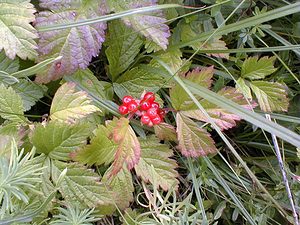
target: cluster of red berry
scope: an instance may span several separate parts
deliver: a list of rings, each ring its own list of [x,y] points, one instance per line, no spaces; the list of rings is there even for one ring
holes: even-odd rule
[[[141,123],[147,125],[151,127],[154,125],[160,124],[162,122],[166,112],[164,109],[160,108],[159,102],[155,102],[155,96],[153,92],[147,92],[141,96],[141,99],[135,99],[131,96],[124,96],[122,100],[122,105],[119,106],[119,112],[123,115],[125,115],[131,113],[132,115],[136,115],[141,117]]]

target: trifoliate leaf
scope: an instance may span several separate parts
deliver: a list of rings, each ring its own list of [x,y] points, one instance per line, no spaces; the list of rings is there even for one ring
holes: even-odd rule
[[[190,110],[196,107],[195,106],[195,105],[183,88],[180,85],[176,84],[170,91],[170,96],[173,108],[177,110]],[[185,76],[185,78],[197,84],[207,88],[210,88],[212,81],[213,73],[214,75],[214,70],[212,66],[211,67],[207,67],[202,69],[198,68],[196,68],[190,72],[188,72]]]
[[[109,206],[113,205],[111,199],[113,195],[110,191],[108,191],[104,184],[99,182],[100,177],[96,173],[80,164],[76,163],[67,163],[59,161],[53,160],[52,167],[52,178],[55,184],[57,181],[59,176],[64,169],[67,168],[67,172],[59,187],[59,191],[64,199],[70,204],[76,204],[77,206],[79,202],[82,208],[92,208],[102,206]]]
[[[178,141],[179,141],[178,148],[184,156],[191,157],[205,156],[210,153],[216,153],[217,149],[214,143],[214,141],[210,136],[210,135],[205,129],[201,128],[193,121],[184,115],[180,113],[177,113],[176,118],[177,129],[177,133]]]
[[[39,50],[41,54],[38,61],[42,61],[50,57],[62,56],[61,60],[57,61],[49,66],[47,72],[43,74],[39,74],[36,79],[38,82],[45,83],[58,79],[65,75],[69,75],[80,69],[86,69],[92,58],[97,56],[105,37],[106,23],[101,22],[88,25],[53,31],[40,32],[39,46]],[[41,0],[41,7],[49,9],[49,11],[41,11],[36,19],[36,27],[39,28],[46,26],[57,24],[73,23],[77,21],[94,18],[105,14],[107,10],[104,0],[94,1],[61,1]]]
[[[34,7],[29,0],[0,0],[0,52],[3,48],[6,54],[10,59],[14,59],[16,55],[23,59],[29,58],[30,59],[35,59],[37,55],[36,48],[37,50],[37,46],[34,39],[38,38],[36,30],[32,27],[30,23],[34,21],[35,17],[34,15],[35,11]]]
[[[145,182],[149,182],[155,184],[159,186],[164,190],[168,190],[173,187],[173,188],[177,189],[179,183],[177,179],[179,173],[175,170],[177,167],[175,160],[169,158],[173,156],[173,152],[166,144],[160,144],[158,139],[152,136],[147,138],[147,140],[140,140],[142,152],[141,153],[141,158],[139,162],[135,167],[135,170],[138,176],[140,176]]]
[[[127,167],[130,170],[138,163],[140,159],[141,149],[139,141],[136,136],[136,135],[133,130],[129,124],[129,120],[123,117],[119,119],[114,119],[116,124],[113,130],[113,138],[114,142],[118,144],[117,150],[115,154],[115,158],[113,163],[112,165],[113,167],[111,173],[113,175],[117,174],[123,167],[125,163]]]
[[[110,35],[107,37],[108,41],[108,47],[105,52],[107,56],[109,63],[109,71],[114,81],[117,78],[119,74],[123,73],[134,61],[134,57],[135,58],[139,52],[143,42],[137,33],[136,33],[131,29],[127,27],[122,23],[118,19],[110,22],[108,30]]]
[[[256,81],[250,82],[250,86],[256,97],[258,101],[259,105],[261,109],[262,110],[266,112],[279,111],[287,111],[288,109],[289,102],[287,97],[287,93],[285,89],[284,85],[276,82]]]
[[[216,124],[217,125],[219,126],[221,130],[226,130],[236,126],[236,121],[240,121],[241,119],[240,117],[235,114],[223,109],[216,105],[206,100],[203,100],[199,102],[205,109],[208,114]],[[248,101],[244,98],[242,93],[238,92],[235,88],[229,87],[225,87],[218,92],[219,95],[223,96],[232,101],[240,105],[245,108],[250,110],[257,106],[257,104],[256,103],[252,101]],[[195,119],[206,122],[209,122],[209,119],[203,114],[201,110],[189,110],[185,111],[182,111],[181,114],[189,117]]]
[[[146,66],[142,65],[138,67],[136,67],[126,72],[113,84],[115,93],[121,98],[125,95],[131,94],[134,97],[140,97],[141,93],[145,90],[153,92],[157,92],[162,86],[164,83],[164,79],[160,75],[156,73],[156,69],[150,66]]]
[[[24,117],[23,108],[23,102],[20,96],[10,87],[6,87],[2,84],[0,84],[0,115],[2,118],[10,120],[14,122],[25,122],[28,120]]]
[[[74,158],[78,161],[85,164],[92,165],[94,164],[99,165],[103,164],[107,165],[113,161],[117,146],[111,139],[110,136],[112,131],[102,125],[100,126],[99,126],[95,132],[95,136],[92,139],[90,144],[86,146],[82,149],[74,154]]]
[[[175,141],[177,140],[175,127],[167,123],[161,123],[155,126],[154,127],[155,134],[160,140]]]
[[[258,56],[254,56],[256,57],[250,57],[245,60],[242,66],[241,72],[241,76],[242,78],[246,78],[251,80],[262,79],[276,71],[276,68],[274,68],[274,62],[276,58],[275,56],[270,58],[266,56],[259,59]]]
[[[237,90],[244,94],[245,97],[251,99],[252,99],[251,89],[250,88],[246,83],[247,81],[242,78],[238,78],[238,80],[236,82],[236,86]]]
[[[108,190],[112,191],[113,195],[113,199],[111,199],[111,202],[113,202],[117,205],[120,210],[122,210],[126,209],[133,200],[133,193],[134,189],[132,181],[132,176],[129,170],[125,167],[124,167],[114,176],[110,177],[110,176],[112,168],[111,166],[105,173],[101,181],[105,184],[108,189]]]
[[[156,10],[158,11],[147,13],[140,14],[135,14],[130,16],[122,17],[122,21],[128,26],[133,28],[133,29],[154,42],[158,45],[163,49],[166,49],[168,44],[168,38],[170,35],[169,27],[165,23],[168,21],[164,17],[161,10]],[[128,1],[118,0],[110,3],[114,11],[118,12],[131,9],[144,7],[156,5],[157,0],[138,0]]]
[[[47,91],[47,87],[29,81],[24,79],[20,79],[18,83],[13,84],[12,87],[21,97],[23,101],[23,106],[25,111],[31,110],[29,109],[33,106],[34,106],[37,101],[43,97],[45,92]]]
[[[77,150],[85,144],[86,144],[86,140],[89,135],[89,129],[88,125],[84,124],[68,124],[62,123],[55,121],[51,121],[45,126],[41,125],[43,124],[38,124],[35,129],[32,135],[31,139],[32,143],[36,148],[38,153],[43,153],[47,155],[51,158],[61,160],[69,160],[71,153]]]
[[[73,120],[77,120],[85,117],[90,114],[94,112],[100,111],[100,109],[93,105],[91,100],[86,92],[82,91],[76,91],[75,86],[77,84],[70,82],[62,85],[57,91],[53,99],[50,111],[50,117],[52,120],[56,120],[64,122],[73,122]]]

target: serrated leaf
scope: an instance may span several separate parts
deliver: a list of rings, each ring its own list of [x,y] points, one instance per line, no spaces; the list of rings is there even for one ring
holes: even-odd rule
[[[168,38],[170,35],[169,27],[165,23],[168,21],[164,17],[161,10],[157,10],[157,11],[149,13],[143,13],[131,15],[132,16],[122,17],[122,21],[128,26],[133,28],[133,29],[154,42],[158,45],[165,50],[168,44]],[[124,11],[125,10],[143,7],[156,5],[157,1],[155,0],[148,0],[144,1],[140,0],[134,0],[132,1],[116,1],[111,4],[116,12]]]
[[[0,84],[0,115],[2,118],[10,120],[16,122],[20,122],[22,123],[27,121],[28,120],[24,117],[23,108],[23,103],[21,97],[10,87],[6,87],[2,84]]]
[[[131,29],[127,27],[117,20],[115,20],[110,22],[108,30],[109,31],[108,42],[108,47],[105,52],[107,56],[109,63],[109,71],[111,75],[113,80],[116,80],[119,74],[123,73],[134,61],[134,57],[135,58],[139,52],[143,42],[137,33],[136,33]]]
[[[176,84],[170,91],[170,96],[173,108],[177,110],[190,110],[196,107],[195,106],[195,105],[183,88],[180,85]],[[188,72],[185,76],[185,78],[202,86],[207,88],[211,88],[210,87],[212,83],[212,79],[214,72],[213,66],[209,67],[207,67],[202,69],[198,68],[196,68],[190,72]]]
[[[129,124],[129,120],[123,117],[119,119],[113,118],[116,122],[116,124],[113,130],[113,139],[118,145],[114,161],[112,165],[113,167],[111,173],[112,175],[116,175],[123,167],[125,163],[127,167],[130,170],[138,163],[140,159],[141,149],[139,141],[136,136],[136,135],[133,130]]]
[[[248,81],[246,81],[242,78],[238,78],[238,80],[236,82],[236,86],[237,90],[244,94],[245,97],[251,99],[252,99],[251,89],[250,88],[246,83]]]
[[[82,208],[92,208],[102,206],[111,206],[112,204],[111,200],[112,194],[103,184],[99,182],[100,177],[96,173],[80,164],[76,163],[67,163],[55,160],[53,160],[52,167],[52,180],[56,183],[62,171],[67,167],[67,172],[59,187],[59,191],[64,199],[70,204],[80,204]]]
[[[245,60],[242,66],[241,71],[241,76],[242,78],[246,78],[251,80],[262,79],[276,71],[276,68],[274,68],[274,62],[276,58],[275,56],[271,57],[270,58],[266,56],[259,59],[258,56],[254,56],[256,57],[250,57]]]
[[[29,58],[30,59],[35,59],[37,55],[36,48],[37,50],[37,46],[34,39],[38,38],[36,30],[32,27],[30,23],[34,21],[35,17],[34,15],[35,11],[34,7],[29,0],[0,0],[0,52],[3,48],[6,54],[10,59],[14,59],[17,55],[23,59]]]
[[[240,117],[235,114],[228,111],[219,107],[219,106],[213,104],[205,100],[200,101],[200,102],[214,122],[219,126],[221,130],[226,130],[236,126],[236,121],[240,121],[241,119]],[[245,108],[250,110],[257,106],[256,102],[250,101],[248,102],[243,96],[243,94],[239,92],[234,88],[230,87],[225,87],[219,91],[218,94],[227,98],[236,103],[237,103]],[[181,114],[191,118],[206,122],[209,122],[209,119],[203,114],[201,110],[190,110],[186,111],[182,111]]]
[[[176,73],[176,72],[180,71],[183,64],[183,60],[181,59],[182,55],[182,53],[180,49],[175,49],[173,50],[169,50],[158,55],[158,58],[165,63],[169,67],[172,72],[172,73]],[[155,64],[156,59],[153,59],[152,64]],[[165,68],[161,67],[159,63],[158,64],[162,69],[166,69]]]
[[[56,120],[64,122],[72,122],[75,120],[81,119],[94,112],[100,111],[100,109],[93,105],[91,100],[86,92],[82,91],[76,91],[75,87],[77,87],[75,83],[70,82],[62,85],[57,91],[53,99],[50,111],[50,117],[52,120]]]
[[[193,121],[184,115],[180,113],[177,113],[176,118],[177,130],[177,134],[179,145],[178,143],[178,148],[184,156],[191,157],[205,156],[211,153],[216,153],[217,151],[214,141],[210,136],[210,135],[205,129],[201,128]]]
[[[100,125],[95,132],[95,135],[92,139],[90,144],[86,146],[82,149],[74,154],[74,159],[82,163],[90,165],[97,164],[95,165],[100,165],[102,164],[107,165],[113,161],[117,146],[110,138],[111,134],[111,130],[110,130],[102,125]]]
[[[51,121],[45,126],[41,125],[43,124],[38,124],[35,129],[32,135],[31,140],[32,144],[36,147],[38,153],[43,153],[47,155],[51,158],[61,160],[70,160],[70,154],[77,150],[85,144],[86,144],[87,138],[89,134],[89,128],[87,124],[68,124],[62,123],[55,121]]]
[[[155,126],[154,127],[155,134],[160,140],[175,141],[177,140],[175,127],[167,123],[161,123]]]
[[[99,53],[101,46],[105,39],[105,35],[106,23],[101,22],[89,25],[81,26],[60,30],[54,31],[40,32],[39,46],[39,50],[41,54],[38,61],[42,61],[50,57],[62,56],[62,59],[50,65],[46,73],[40,74],[37,76],[36,81],[43,83],[58,79],[65,75],[69,75],[80,69],[86,69],[93,57],[96,57]],[[41,0],[41,7],[49,9],[49,11],[40,11],[36,20],[36,26],[37,28],[50,25],[66,23],[70,23],[86,19],[91,19],[105,14],[107,9],[104,0],[94,1],[63,1],[55,2],[48,0]]]
[[[173,156],[173,152],[166,144],[160,144],[158,139],[152,136],[147,138],[147,140],[140,140],[142,152],[141,150],[141,158],[139,162],[135,167],[135,170],[138,176],[140,176],[145,182],[149,182],[155,184],[159,186],[164,190],[168,190],[173,187],[173,188],[177,189],[179,183],[177,179],[179,173],[175,170],[177,167],[176,161],[169,158]]]
[[[111,177],[110,176],[112,168],[111,166],[105,173],[101,181],[105,184],[108,189],[113,192],[113,197],[112,201],[117,205],[120,210],[122,210],[126,209],[133,200],[133,193],[134,189],[132,181],[132,176],[129,170],[125,167],[122,168],[115,176]]]
[[[287,97],[287,93],[285,89],[284,85],[276,82],[256,81],[250,82],[250,86],[256,97],[258,101],[259,105],[261,109],[262,110],[266,112],[279,111],[287,111],[288,109],[289,102]]]
[[[13,73],[19,70],[19,60],[20,59],[16,58],[13,60],[10,59],[6,56],[4,51],[1,51],[0,54],[0,71],[3,71],[8,73],[9,74]]]
[[[45,92],[47,91],[47,87],[42,85],[36,84],[27,80],[21,79],[20,79],[18,83],[13,84],[12,87],[16,92],[16,93],[20,95],[23,101],[23,106],[25,111],[26,111],[30,110],[32,106],[34,106],[37,101],[43,97]]]
[[[164,83],[164,79],[160,75],[155,72],[155,68],[154,68],[150,66],[141,65],[139,66],[134,68],[128,71],[127,71],[113,84],[115,93],[121,98],[125,95],[131,94],[134,97],[140,97],[141,93],[145,90],[153,92],[157,92],[162,86]]]
[[[209,49],[218,50],[226,50],[228,49],[225,42],[219,38],[211,38],[213,39],[206,44],[201,43],[198,45],[202,46],[202,45],[204,46],[200,49],[204,49],[211,50]],[[208,56],[213,56],[219,58],[229,59],[229,54],[227,53],[207,53]],[[198,48],[199,50],[199,47]]]

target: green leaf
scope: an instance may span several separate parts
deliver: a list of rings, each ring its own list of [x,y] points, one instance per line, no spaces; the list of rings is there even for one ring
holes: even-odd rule
[[[86,140],[89,134],[89,128],[87,124],[67,124],[56,121],[51,121],[45,126],[41,125],[43,124],[38,124],[35,129],[32,135],[31,139],[32,143],[36,148],[38,153],[43,153],[47,155],[51,158],[61,160],[70,160],[70,154],[78,149],[85,144],[86,144]]]
[[[26,111],[30,110],[33,105],[35,105],[36,102],[43,97],[45,92],[47,91],[47,87],[42,85],[37,84],[27,80],[21,79],[20,79],[18,83],[15,83],[12,87],[16,92],[16,93],[20,95],[23,101],[23,106],[25,111]]]
[[[173,108],[177,110],[190,110],[195,108],[195,106],[193,102],[188,95],[180,85],[176,84],[170,91],[170,96]],[[202,69],[198,68],[196,68],[190,72],[188,72],[185,76],[185,78],[195,83],[207,88],[211,88],[210,87],[212,83],[212,79],[214,72],[214,70],[212,66],[211,67],[207,67]]]
[[[141,147],[142,151],[141,152],[141,158],[139,162],[135,167],[136,174],[142,178],[145,182],[149,182],[155,184],[159,186],[164,190],[168,190],[173,187],[177,190],[179,182],[176,178],[179,176],[177,171],[175,170],[177,167],[176,161],[169,158],[173,156],[173,152],[168,146],[164,144],[160,144],[158,139],[152,136],[147,138],[147,140],[140,139]]]
[[[178,148],[184,156],[191,157],[205,156],[210,153],[215,153],[217,152],[217,148],[216,148],[213,140],[210,136],[210,135],[206,130],[201,128],[194,122],[190,119],[184,115],[180,113],[177,113],[176,118],[178,142],[179,140]]]
[[[130,171],[140,160],[141,149],[139,141],[136,136],[136,135],[133,130],[129,124],[129,120],[123,117],[119,119],[114,118],[114,120],[116,124],[114,127],[113,132],[113,139],[118,145],[114,161],[112,165],[113,167],[111,173],[113,175],[117,174],[123,167],[125,163]]]
[[[275,56],[271,57],[270,58],[266,56],[259,59],[258,56],[254,56],[256,57],[250,57],[245,60],[242,66],[241,71],[241,77],[243,78],[247,78],[251,80],[262,79],[276,71],[276,68],[274,68],[274,62],[276,58]]]
[[[250,82],[250,86],[256,97],[258,101],[259,105],[261,109],[262,110],[266,112],[279,111],[287,111],[288,109],[289,102],[287,97],[287,93],[284,85],[276,82],[256,81]]]
[[[238,78],[238,80],[236,82],[236,86],[237,90],[238,90],[242,93],[243,93],[246,98],[252,99],[251,89],[250,88],[246,83],[247,81],[242,78]]]
[[[199,101],[214,122],[219,126],[221,130],[226,130],[235,126],[236,126],[236,121],[242,120],[239,116],[224,109],[206,100]],[[258,105],[254,102],[248,102],[243,96],[243,95],[234,88],[230,87],[225,87],[218,92],[218,94],[225,97],[249,110],[250,110],[257,106]],[[206,122],[209,122],[208,118],[203,114],[201,110],[190,110],[186,111],[182,111],[181,114],[191,118]]]
[[[129,94],[135,97],[140,97],[142,92],[145,90],[153,92],[157,92],[162,86],[164,82],[164,78],[163,78],[158,74],[156,72],[155,68],[149,66],[141,65],[143,66],[136,67],[126,72],[113,84],[115,93],[121,98],[125,95]]]
[[[105,173],[101,181],[104,183],[113,194],[113,200],[120,210],[123,210],[129,207],[130,202],[132,202],[134,198],[133,197],[134,187],[132,181],[132,176],[129,170],[125,167],[124,167],[114,176],[110,177],[111,171],[114,168],[110,167]]]
[[[113,161],[117,146],[111,139],[110,136],[112,131],[102,125],[100,125],[95,132],[95,136],[92,139],[90,144],[86,146],[82,149],[78,151],[74,154],[74,159],[82,163],[90,165],[97,164],[95,165],[100,165],[102,164],[107,165]]]
[[[170,50],[166,51],[161,54],[158,55],[158,58],[169,66],[170,70],[174,73],[175,73],[178,71],[180,71],[183,64],[183,60],[181,59],[182,55],[182,51],[181,53],[180,49],[173,49],[175,50]],[[154,58],[151,64],[155,66],[156,64],[159,66],[159,64],[157,64],[155,58]],[[163,67],[160,68],[164,69]]]
[[[0,115],[2,118],[10,120],[16,122],[25,122],[28,120],[24,117],[23,108],[23,103],[21,97],[10,87],[6,88],[3,84],[0,84]]]
[[[16,55],[23,59],[29,58],[30,59],[35,59],[37,55],[36,48],[37,50],[37,46],[34,40],[38,38],[36,30],[29,24],[35,20],[35,15],[34,17],[35,10],[33,5],[27,0],[0,0],[0,52],[3,48],[6,54],[10,59],[14,59]]]
[[[100,206],[109,206],[112,204],[111,200],[112,194],[103,184],[99,182],[100,177],[96,173],[80,164],[76,163],[67,163],[55,160],[53,160],[52,167],[52,180],[56,183],[62,171],[67,167],[67,172],[59,187],[59,191],[62,195],[62,196],[69,204],[73,204],[77,205],[79,202],[82,208],[92,208]]]
[[[108,47],[105,52],[107,56],[109,63],[109,71],[112,77],[112,80],[116,80],[119,74],[123,73],[134,61],[134,59],[138,54],[143,43],[139,35],[129,28],[124,25],[118,20],[114,20],[116,21],[111,21],[108,27],[109,29],[108,43]]]
[[[20,59],[16,58],[13,60],[10,59],[6,56],[4,51],[1,51],[0,54],[0,71],[4,71],[8,73],[9,74],[13,73],[19,70],[19,60]]]
[[[76,92],[75,88],[76,84],[70,82],[62,85],[57,91],[53,99],[50,111],[50,119],[55,120],[66,122],[72,122],[75,120],[81,119],[94,112],[100,111],[100,109],[93,105],[91,100],[86,92],[82,91],[78,91]]]

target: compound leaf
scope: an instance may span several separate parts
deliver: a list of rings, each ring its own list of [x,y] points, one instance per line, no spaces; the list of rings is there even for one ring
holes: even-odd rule
[[[203,106],[208,114],[216,124],[217,125],[219,126],[221,130],[226,130],[236,126],[236,121],[242,120],[241,119],[241,118],[235,114],[223,109],[216,105],[206,100],[202,100],[201,102],[200,100],[201,105]],[[225,87],[218,92],[219,95],[223,96],[232,101],[237,103],[245,108],[250,110],[257,106],[256,102],[251,101],[247,101],[244,97],[242,93],[238,92],[235,88],[229,87]],[[209,119],[203,114],[201,110],[190,110],[186,111],[182,111],[182,114],[187,116],[191,118],[206,122],[209,122]]]
[[[247,78],[251,80],[262,79],[274,72],[276,71],[276,67],[275,69],[273,65],[276,58],[275,56],[270,58],[266,56],[259,59],[258,56],[254,56],[256,57],[250,57],[245,60],[242,66],[241,73],[241,77],[243,78]]]
[[[0,52],[3,48],[6,54],[10,59],[15,59],[16,55],[23,59],[29,58],[30,59],[35,59],[37,55],[36,48],[37,50],[37,45],[34,40],[34,39],[38,38],[36,30],[32,27],[30,23],[35,21],[35,17],[34,15],[35,11],[34,7],[29,0],[0,0]]]
[[[23,108],[23,102],[20,96],[10,87],[6,87],[2,84],[0,84],[0,115],[2,118],[10,120],[14,122],[25,122],[28,120],[24,117]]]
[[[123,167],[125,163],[130,171],[140,160],[141,149],[139,141],[136,136],[136,135],[133,130],[129,124],[129,120],[123,117],[119,119],[115,119],[115,126],[113,130],[113,138],[114,142],[118,144],[117,150],[115,156],[114,162],[113,162],[112,166],[111,175],[116,175]]]
[[[110,191],[112,191],[113,195],[113,199],[115,203],[119,208],[119,209],[123,210],[129,207],[130,202],[134,201],[133,200],[133,193],[134,189],[132,181],[132,176],[129,170],[125,167],[124,167],[114,176],[110,177],[110,176],[112,168],[111,166],[105,173],[102,179],[102,181]]]
[[[23,101],[23,106],[25,111],[26,111],[30,110],[32,106],[34,106],[37,101],[43,97],[45,92],[47,91],[47,87],[29,81],[24,79],[20,79],[18,83],[13,84],[12,87],[16,92],[16,93],[20,95]]]
[[[93,105],[91,100],[86,92],[82,91],[75,91],[76,84],[71,82],[62,85],[57,91],[53,99],[50,111],[50,118],[53,120],[57,120],[65,122],[73,122],[73,120],[77,120],[85,117],[90,114],[94,112],[100,111],[100,109]]]
[[[128,26],[133,28],[133,29],[152,41],[165,50],[168,44],[168,38],[170,35],[169,27],[165,23],[168,21],[164,17],[161,10],[157,10],[157,11],[149,13],[140,14],[136,14],[122,18],[122,21]],[[144,7],[156,5],[157,0],[148,0],[144,1],[140,0],[126,1],[121,1],[119,0],[112,4],[113,9],[117,12],[123,11],[125,10]]]
[[[39,51],[41,54],[39,61],[52,57],[62,56],[61,60],[57,61],[49,66],[46,72],[37,76],[36,81],[43,83],[46,83],[60,78],[65,75],[73,74],[77,69],[86,69],[90,62],[92,57],[96,57],[99,53],[101,46],[105,39],[105,35],[106,23],[101,22],[88,25],[75,27],[67,29],[52,31],[40,32],[39,47]],[[70,23],[86,19],[89,19],[104,15],[107,10],[104,0],[94,1],[59,1],[42,0],[40,4],[41,7],[50,9],[47,11],[41,11],[36,19],[36,27],[38,28],[50,25],[66,23]]]
[[[110,138],[111,134],[111,130],[110,130],[102,125],[100,125],[95,132],[95,136],[92,138],[91,143],[75,153],[74,156],[75,160],[85,164],[92,165],[94,164],[99,165],[103,164],[107,165],[113,161],[117,146]]]
[[[284,85],[276,82],[256,81],[250,82],[250,86],[256,97],[258,101],[259,105],[261,109],[262,110],[266,112],[279,111],[287,111],[288,109],[289,102],[287,97],[287,93]]]
[[[178,148],[184,156],[191,157],[205,156],[210,153],[216,153],[217,149],[212,138],[211,138],[209,133],[204,129],[199,127],[196,123],[184,115],[180,113],[177,113],[176,118],[177,128],[177,132],[178,142],[179,140]]]
[[[141,158],[139,162],[135,167],[135,170],[138,176],[140,176],[145,182],[149,182],[155,184],[159,186],[164,190],[168,190],[173,187],[177,190],[179,181],[176,179],[178,176],[178,172],[175,170],[177,166],[176,162],[172,159],[169,158],[173,156],[173,152],[167,145],[159,143],[158,139],[152,136],[146,139],[148,140],[140,140],[142,152],[141,150]]]
[[[62,123],[55,121],[51,121],[45,126],[41,125],[43,124],[38,124],[35,129],[32,135],[31,139],[32,143],[36,148],[38,153],[43,153],[47,155],[51,158],[61,160],[70,160],[70,153],[71,153],[77,150],[86,143],[86,140],[89,134],[89,127],[85,124],[68,124]]]
[[[145,90],[153,92],[157,92],[162,86],[164,82],[164,78],[163,78],[158,74],[157,73],[156,69],[150,66],[142,65],[139,66],[127,71],[120,77],[117,80],[113,85],[114,85],[114,90],[119,97],[121,98],[125,95],[129,94],[135,97],[140,97],[141,93]]]
[[[55,160],[53,160],[52,167],[52,180],[56,183],[62,171],[67,167],[67,172],[59,187],[59,191],[64,199],[70,204],[76,204],[80,203],[83,208],[92,208],[102,206],[111,206],[112,204],[111,200],[112,194],[105,186],[103,183],[99,182],[100,177],[96,173],[82,165],[77,163],[67,163]]]
[[[135,58],[139,52],[143,42],[137,33],[134,33],[131,29],[127,27],[118,20],[114,20],[109,24],[108,29],[109,33],[108,40],[108,47],[105,51],[109,62],[109,71],[111,75],[113,80],[115,80],[119,74],[123,73],[133,62]]]

